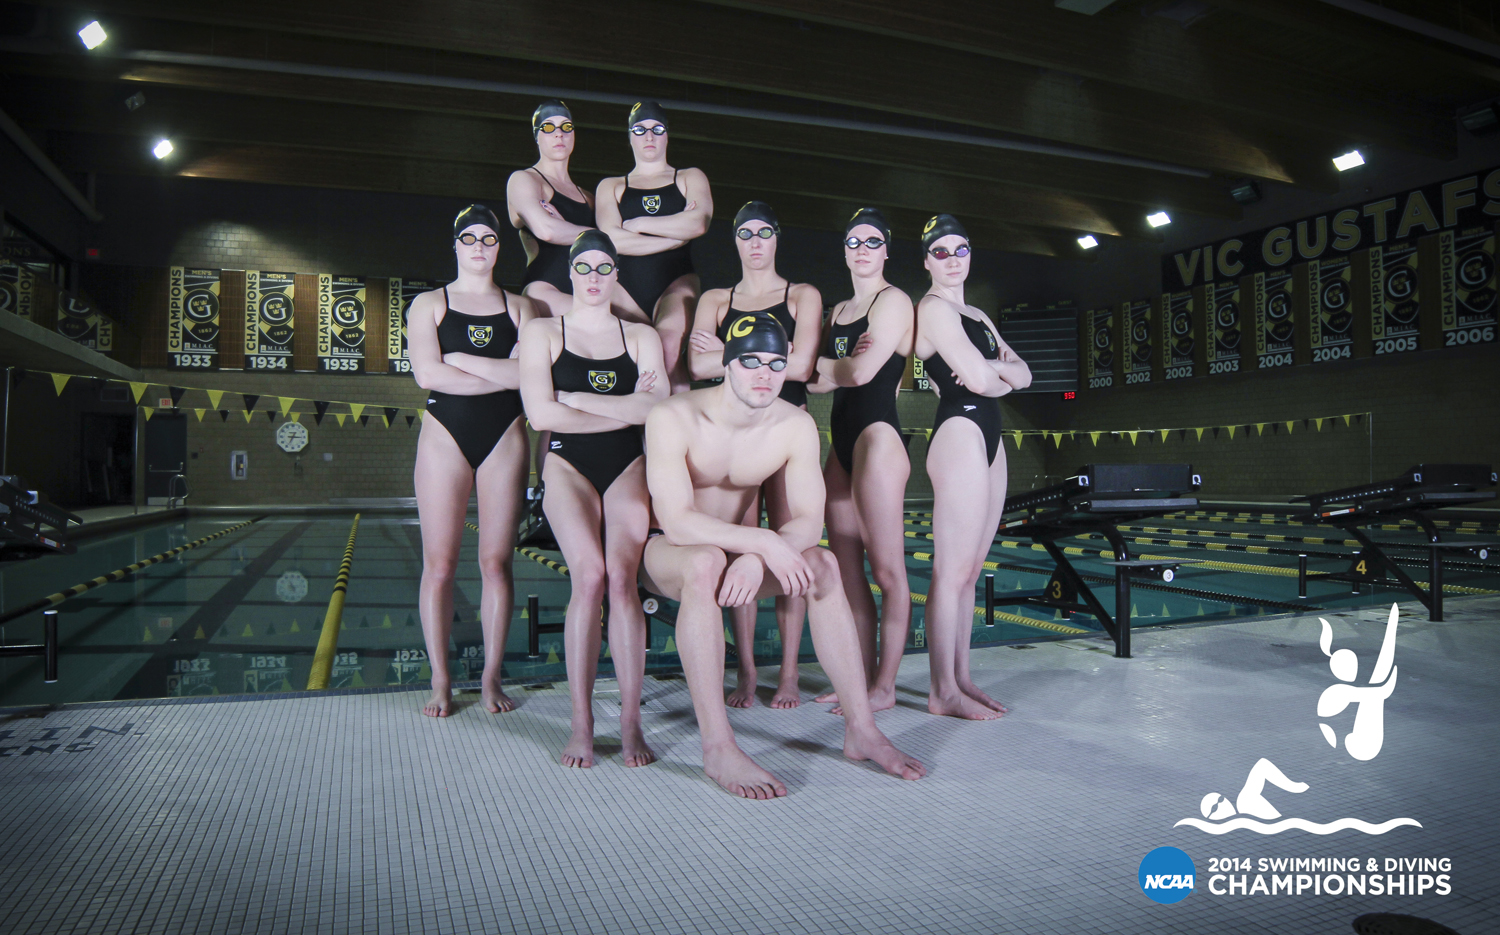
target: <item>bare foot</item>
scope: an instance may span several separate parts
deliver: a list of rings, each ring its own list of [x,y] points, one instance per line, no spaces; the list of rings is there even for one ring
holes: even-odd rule
[[[768,772],[760,767],[736,746],[732,744],[728,747],[704,752],[704,768],[706,775],[731,794],[750,799],[763,800],[787,795],[787,788]]]
[[[878,730],[858,735],[852,730],[846,730],[844,755],[851,760],[871,760],[887,772],[899,778],[910,780],[920,779],[926,775],[925,767],[920,761],[901,752]]]
[[[992,720],[1001,717],[1002,713],[989,708],[960,692],[956,692],[952,695],[945,697],[934,694],[929,695],[929,712],[936,715],[955,717],[974,720]]]
[[[894,685],[887,689],[878,687],[870,688],[869,697],[872,713],[892,709],[895,705],[895,696]],[[841,705],[837,705],[829,712],[840,717],[844,714]]]
[[[982,705],[1002,714],[1008,713],[1009,709],[980,689],[971,681],[959,681],[958,686],[963,694]]]
[[[481,692],[481,698],[485,708],[488,712],[493,714],[513,711],[517,704],[502,690],[498,679],[492,684],[486,680],[482,685]]]
[[[575,729],[560,758],[561,765],[572,768],[591,768],[593,764],[593,745],[592,726],[584,730]]]
[[[422,712],[427,717],[447,717],[452,713],[453,707],[450,689],[445,685],[441,687],[434,682],[431,696],[423,707]]]
[[[635,728],[627,729],[622,726],[621,734],[622,738],[622,756],[627,767],[636,767],[648,765],[656,761],[656,755],[647,744],[638,724]]]
[[[749,708],[754,706],[756,702],[757,677],[754,672],[746,672],[742,670],[736,674],[736,688],[726,699],[726,706],[736,708]]]
[[[816,703],[829,703],[838,704],[838,699],[837,694],[833,690],[817,696],[812,700]]]
[[[789,680],[785,678],[779,681],[777,689],[770,703],[770,707],[774,709],[790,709],[798,707],[801,703],[800,692],[795,673]]]

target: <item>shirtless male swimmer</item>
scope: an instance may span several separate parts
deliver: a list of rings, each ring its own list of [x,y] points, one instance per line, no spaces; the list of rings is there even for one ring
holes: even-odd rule
[[[778,398],[790,345],[783,327],[771,317],[748,314],[734,322],[724,349],[725,379],[720,385],[675,395],[653,407],[646,421],[646,471],[655,516],[663,532],[647,540],[640,577],[649,590],[679,601],[676,640],[701,733],[705,773],[730,793],[755,800],[787,795],[787,787],[738,748],[727,715],[723,692],[725,647],[721,609],[779,595],[804,596],[815,650],[842,704],[845,721],[844,756],[856,760],[871,760],[896,777],[912,780],[925,776],[925,766],[895,748],[876,726],[869,701],[862,655],[834,554],[817,546],[822,530],[825,493],[819,461],[819,435],[810,414]],[[762,484],[777,471],[785,471],[789,519],[777,530],[739,525]]]

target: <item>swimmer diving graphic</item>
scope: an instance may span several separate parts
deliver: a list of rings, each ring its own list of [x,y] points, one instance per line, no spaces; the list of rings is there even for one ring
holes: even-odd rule
[[[1394,662],[1398,607],[1393,604],[1388,618],[1385,635],[1370,678],[1366,685],[1355,684],[1359,667],[1358,657],[1351,649],[1332,651],[1333,629],[1322,617],[1319,645],[1337,682],[1324,690],[1318,699],[1316,711],[1318,718],[1333,718],[1345,711],[1351,703],[1357,706],[1352,729],[1344,738],[1344,750],[1357,761],[1373,760],[1383,746],[1384,702],[1393,693],[1398,675]],[[1378,836],[1400,826],[1423,827],[1413,818],[1397,818],[1376,824],[1349,817],[1321,824],[1298,818],[1282,818],[1280,811],[1264,796],[1266,784],[1296,795],[1307,791],[1310,785],[1290,779],[1264,756],[1255,762],[1233,804],[1222,794],[1214,792],[1204,796],[1199,806],[1203,818],[1183,818],[1173,827],[1190,826],[1216,836],[1244,828],[1266,836],[1293,828],[1322,836],[1349,829]],[[1320,722],[1319,729],[1329,745],[1338,748],[1337,734],[1331,724]]]

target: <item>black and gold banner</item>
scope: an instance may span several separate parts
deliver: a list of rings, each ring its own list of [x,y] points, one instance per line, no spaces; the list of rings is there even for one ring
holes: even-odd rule
[[[1152,303],[1148,300],[1138,300],[1124,303],[1120,306],[1121,327],[1123,342],[1123,369],[1125,385],[1151,383],[1154,358],[1152,319]]]
[[[8,263],[0,263],[0,311],[10,312],[24,319],[30,320],[33,316],[34,292],[34,278],[29,271],[20,266]]]
[[[58,333],[85,348],[103,353],[113,352],[113,322],[89,302],[67,294],[59,294],[57,302],[57,314],[56,329]]]
[[[1114,336],[1113,309],[1104,308],[1085,311],[1084,316],[1089,343],[1085,356],[1086,385],[1088,389],[1109,388],[1113,386],[1113,369],[1116,353]]]
[[[1204,291],[1206,305],[1204,319],[1207,329],[1205,353],[1208,375],[1240,372],[1242,351],[1241,296],[1240,280],[1236,280],[1211,284]]]
[[[292,368],[295,286],[293,273],[247,270],[245,289],[245,370],[276,370],[287,371]]]
[[[1256,361],[1258,369],[1291,366],[1294,362],[1294,346],[1295,334],[1293,308],[1293,279],[1290,270],[1281,270],[1267,273],[1254,274],[1252,300]]]
[[[1322,260],[1310,260],[1307,265],[1309,296],[1309,343],[1312,363],[1326,362],[1353,357],[1353,313],[1350,258],[1346,255]]]
[[[1493,226],[1444,231],[1438,235],[1438,305],[1440,310],[1442,347],[1495,342],[1497,337],[1495,238]]]
[[[407,335],[407,322],[412,301],[420,294],[440,288],[442,284],[425,280],[391,278],[389,282],[387,341],[388,371],[393,374],[406,374],[411,372]]]
[[[318,368],[319,372],[362,373],[364,369],[364,347],[366,332],[365,282],[362,277],[319,274],[318,319]]]
[[[1419,252],[1415,243],[1407,242],[1369,248],[1369,260],[1373,350],[1376,355],[1415,351],[1420,348],[1421,303],[1419,276]]]
[[[167,339],[168,362],[169,368],[198,370],[217,369],[220,328],[220,271],[172,266],[169,271],[169,301]]]
[[[1163,376],[1165,380],[1188,378],[1195,375],[1195,353],[1197,336],[1194,330],[1193,307],[1194,301],[1193,292],[1170,293],[1163,298],[1164,313],[1161,320],[1160,341],[1162,352]]]

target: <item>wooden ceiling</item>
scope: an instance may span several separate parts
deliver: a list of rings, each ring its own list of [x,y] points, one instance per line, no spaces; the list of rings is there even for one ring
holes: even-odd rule
[[[1244,177],[1333,191],[1332,155],[1372,145],[1445,159],[1456,151],[1456,110],[1500,96],[1500,60],[1314,0],[1119,0],[1092,16],[1055,8],[1051,0],[950,4],[887,0],[423,0],[102,0],[92,6],[4,4],[0,106],[39,139],[58,165],[71,172],[146,173],[499,200],[509,171],[536,160],[527,120],[543,89],[558,89],[580,125],[573,175],[583,185],[626,170],[631,159],[622,126],[628,101],[644,97],[672,103],[671,162],[707,171],[721,215],[751,196],[768,199],[789,225],[836,230],[860,203],[886,208],[901,237],[936,210],[962,217],[979,245],[1025,253],[1079,258],[1078,235],[1159,240],[1143,218],[1156,210],[1234,220],[1241,212],[1228,190]],[[1494,22],[1473,14],[1488,4],[1448,2],[1396,6],[1490,43]],[[111,36],[99,50],[86,53],[73,33],[96,16]],[[147,154],[149,141],[169,135],[178,152],[160,164]],[[132,111],[122,101],[143,90],[147,105]]]

